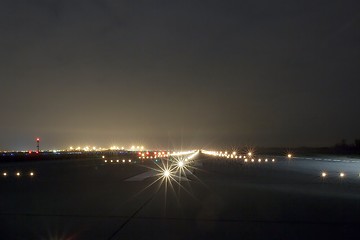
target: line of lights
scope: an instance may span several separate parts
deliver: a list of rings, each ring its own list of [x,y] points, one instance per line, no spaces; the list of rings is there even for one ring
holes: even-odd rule
[[[111,159],[111,160],[106,159],[105,158],[104,163],[121,163],[119,162],[123,163],[127,163],[125,162],[132,163],[132,159],[127,159],[129,160],[123,159],[120,161],[119,159],[115,160]],[[136,164],[136,161],[135,162]]]
[[[14,173],[13,176],[20,177],[22,176],[22,173],[19,171],[18,171]],[[4,177],[8,177],[9,175],[9,173],[5,171],[3,173],[2,171],[2,176]],[[35,173],[32,171],[30,171],[27,175],[31,177],[35,176]]]
[[[343,172],[339,172],[338,175],[340,178],[345,178],[346,176],[347,175]],[[328,173],[326,172],[321,172],[321,176],[322,178],[326,178],[328,175]],[[360,178],[360,173],[359,176]]]

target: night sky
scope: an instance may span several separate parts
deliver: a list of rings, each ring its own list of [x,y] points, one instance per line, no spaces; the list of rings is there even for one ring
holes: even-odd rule
[[[141,144],[151,148],[179,147],[188,148],[235,146],[321,146],[332,145],[344,138],[351,142],[360,135],[360,1],[270,1],[266,0],[236,1],[169,1],[99,0],[69,1],[41,0],[33,1],[1,0],[0,5],[0,71],[1,87],[0,150],[34,149],[34,139],[41,136],[43,148],[63,148],[71,145],[122,146]]]

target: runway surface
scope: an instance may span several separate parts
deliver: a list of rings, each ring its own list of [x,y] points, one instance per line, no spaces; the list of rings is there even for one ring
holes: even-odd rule
[[[195,158],[196,168],[187,172],[186,177],[175,174],[173,180],[163,181],[162,174],[155,163],[106,163],[101,159],[55,161],[1,164],[0,194],[0,239],[6,239],[356,239],[359,233],[360,195],[360,161],[355,159],[319,158],[288,158],[277,157],[275,162],[252,162],[245,163],[239,159],[235,160],[212,158],[201,154]],[[326,172],[326,177],[321,177],[321,172]]]

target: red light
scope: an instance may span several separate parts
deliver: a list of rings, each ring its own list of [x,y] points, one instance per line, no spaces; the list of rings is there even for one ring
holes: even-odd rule
[[[30,150],[27,152],[30,154],[33,152]]]
[[[36,154],[39,154],[39,151],[36,151]]]
[[[146,152],[147,155],[149,155],[149,152]]]
[[[40,140],[40,138],[37,138],[36,141],[39,142]]]

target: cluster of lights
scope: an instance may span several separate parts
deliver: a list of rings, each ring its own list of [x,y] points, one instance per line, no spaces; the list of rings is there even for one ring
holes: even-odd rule
[[[126,150],[123,146],[121,147],[114,145],[107,148],[105,148],[93,146],[86,146],[82,147],[80,146],[76,147],[70,146],[68,149],[68,151],[83,151],[87,152],[96,151],[106,151],[110,150],[113,151],[122,150]],[[144,150],[144,146],[132,146],[128,149],[127,150],[134,151]],[[58,150],[56,151],[60,151],[62,150]]]
[[[138,152],[139,159],[152,159],[168,157],[170,154],[170,152],[163,151],[153,152],[145,151],[147,152]]]
[[[169,154],[172,156],[180,156],[193,154],[198,152],[198,150],[192,150],[190,151],[185,151],[173,152]]]
[[[22,173],[19,171],[18,171],[14,173],[13,176],[20,177],[22,176]],[[2,172],[2,176],[5,177],[11,176],[10,175],[9,173],[5,171],[6,172]],[[29,176],[32,177],[36,174],[32,171],[31,170],[28,174],[24,174]]]
[[[250,150],[246,155],[238,155],[236,151],[230,152],[232,153],[225,151],[213,151],[201,150],[201,152],[207,155],[214,156],[221,158],[232,159],[243,159],[244,162],[260,162],[258,163],[265,162],[275,162],[275,158],[271,159],[266,158],[264,159],[259,158],[257,159],[253,158],[253,154]]]
[[[201,152],[207,155],[215,156],[223,158],[234,159],[251,157],[253,154],[252,152],[248,152],[247,155],[238,155],[236,151],[231,152],[225,151],[213,151],[201,150]]]

